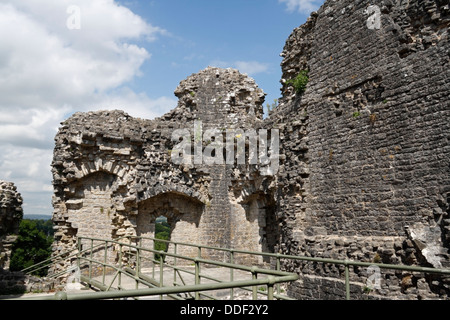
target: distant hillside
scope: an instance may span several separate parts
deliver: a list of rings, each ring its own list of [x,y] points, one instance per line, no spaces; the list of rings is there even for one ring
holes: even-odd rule
[[[167,218],[163,216],[159,216],[161,217],[156,218],[155,222],[160,224],[164,222],[167,222]]]
[[[48,215],[30,214],[24,214],[24,215],[23,219],[34,220],[50,220],[52,216]]]

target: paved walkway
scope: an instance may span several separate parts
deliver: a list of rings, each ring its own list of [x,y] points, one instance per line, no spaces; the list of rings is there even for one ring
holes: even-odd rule
[[[175,274],[172,268],[164,268],[163,273],[163,286],[173,286],[175,281],[178,286],[187,285],[191,285],[195,284],[195,266],[183,266],[182,268],[186,270],[190,273],[180,271]],[[222,268],[210,268],[202,267],[201,272],[201,284],[218,282],[208,278],[213,278],[225,282],[231,281],[230,269]],[[120,279],[120,287],[124,290],[145,289],[150,287],[142,283],[137,283],[135,279],[122,273]],[[93,279],[106,285],[106,287],[117,288],[119,285],[119,276],[114,274],[108,274],[104,278],[101,274]],[[96,292],[95,291],[80,284],[70,284],[64,289],[67,294]],[[230,299],[231,289],[214,290],[204,293],[212,296],[217,299],[226,300]],[[151,268],[143,269],[142,273],[147,276],[153,278],[156,284],[160,279],[159,266],[155,266],[154,270]],[[233,270],[233,281],[244,280],[248,280],[252,279],[251,273],[247,271]],[[246,298],[251,299],[251,291],[237,288],[233,290],[233,299]],[[52,296],[56,293],[44,293],[34,294],[30,293],[22,296],[19,298],[37,297]],[[160,296],[152,296],[148,297],[142,297],[138,299],[155,300],[159,300]],[[186,298],[193,297],[194,293],[191,294],[187,293],[180,296]],[[259,275],[258,278],[262,278],[266,275]],[[167,297],[163,299],[171,299]]]
[[[174,286],[174,282],[179,286],[195,284],[195,268],[192,266],[184,266],[182,268],[190,272],[190,273],[180,271],[175,274],[172,268],[164,268],[163,273],[163,286]],[[217,279],[223,282],[227,282],[231,281],[230,269],[221,268],[201,268],[201,284],[212,283],[216,283],[218,282],[209,278]],[[145,284],[136,282],[136,280],[126,275],[121,275],[121,288],[131,290],[149,288]],[[206,292],[205,293],[219,299],[229,299],[231,291],[230,289],[225,289]],[[253,278],[250,272],[238,270],[233,270],[233,281],[244,280],[249,280]],[[155,267],[155,270],[150,268],[141,270],[143,274],[150,277],[159,282],[160,276],[159,267]],[[112,287],[117,288],[119,283],[118,276],[112,275],[107,275],[104,282],[108,287],[112,282]],[[248,291],[240,289],[234,289],[235,294],[241,294]],[[95,278],[95,280],[102,282],[104,277],[100,276]],[[183,294],[184,299],[189,297],[185,294]],[[266,275],[261,275],[257,278],[262,278]]]

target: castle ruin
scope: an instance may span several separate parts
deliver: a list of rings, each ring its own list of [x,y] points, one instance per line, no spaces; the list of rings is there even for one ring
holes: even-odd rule
[[[153,236],[156,217],[165,215],[172,229],[171,240],[246,250],[395,264],[450,267],[450,105],[449,2],[438,0],[414,1],[333,1],[329,0],[289,37],[282,53],[282,96],[277,107],[267,119],[263,118],[264,93],[251,78],[232,69],[207,68],[181,82],[175,93],[179,100],[175,109],[159,118],[151,120],[134,118],[119,110],[74,114],[62,124],[56,137],[53,163],[54,191],[55,254],[75,247],[76,235],[112,239],[128,235]],[[180,153],[174,132],[188,132],[195,146],[196,130],[200,126],[203,134],[211,129],[222,132],[229,130],[266,130],[269,139],[271,130],[279,131],[279,154],[273,150],[267,157],[279,161],[277,169],[268,175],[263,164],[220,161],[212,164],[192,161],[174,162],[174,152]],[[289,286],[289,294],[296,298],[332,298],[342,291],[341,269],[336,266],[329,267],[285,261],[282,268],[300,273],[302,279]],[[419,275],[392,272],[384,274],[384,286],[378,293],[385,297],[448,297],[450,280],[423,277]],[[301,95],[290,81],[307,69],[309,81]],[[216,148],[211,157],[217,160],[227,157],[228,150],[221,152]],[[201,151],[217,140],[203,136]],[[365,270],[355,270],[354,282],[362,281]]]

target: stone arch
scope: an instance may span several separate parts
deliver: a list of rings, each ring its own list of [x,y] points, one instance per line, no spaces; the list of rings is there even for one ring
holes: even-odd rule
[[[115,213],[114,197],[113,195],[117,188],[118,176],[108,172],[100,170],[85,175],[81,178],[69,184],[68,188],[71,194],[70,200],[65,202],[68,217],[67,222],[71,228],[76,229],[76,236],[111,238],[113,226],[112,225],[112,219]]]
[[[171,227],[171,241],[190,243],[201,243],[201,234],[200,229],[201,219],[204,209],[204,204],[198,199],[183,193],[172,191],[160,193],[138,203],[138,213],[136,219],[136,236],[153,238],[155,233],[155,222],[157,217],[162,216],[166,217],[168,222]],[[194,248],[184,246],[177,249],[177,253],[189,256],[195,256],[196,252]],[[153,247],[153,241],[143,239],[142,246]]]
[[[95,207],[100,207],[106,212],[113,225],[111,233],[111,238],[116,238],[127,234],[126,229],[116,223],[118,221],[122,222],[128,215],[133,213],[136,201],[135,190],[130,183],[134,178],[135,174],[135,168],[127,164],[123,161],[109,159],[105,157],[98,157],[90,161],[86,160],[77,164],[72,166],[73,178],[65,188],[65,197],[72,200],[66,201],[66,207],[68,202],[79,202],[80,195],[76,195],[76,186],[83,185],[83,181],[95,176],[109,176],[114,177],[114,182],[109,189],[109,198],[102,199],[106,206],[99,204],[92,203],[95,212]],[[99,183],[105,182],[109,179],[102,177],[98,177]],[[84,190],[81,186],[80,191]],[[108,236],[110,234],[108,228]]]
[[[93,161],[85,161],[78,165],[73,168],[74,172],[75,179],[81,179],[89,175],[93,174],[97,172],[104,172],[112,174],[117,176],[122,179],[125,175],[130,169],[128,165],[117,161],[112,161],[104,160],[100,157]]]
[[[177,184],[170,181],[164,181],[163,185],[161,182],[152,181],[146,181],[147,185],[154,186],[138,192],[138,203],[144,202],[149,199],[157,197],[163,194],[176,194],[183,195],[195,202],[203,204],[207,203],[209,200],[208,196],[200,192],[186,186]]]
[[[239,205],[243,210],[244,214],[235,216],[235,228],[234,232],[239,233],[240,237],[232,237],[237,241],[243,241],[243,243],[235,243],[233,247],[243,247],[251,251],[272,253],[276,253],[279,242],[279,223],[275,213],[276,207],[276,202],[269,195],[262,192],[255,192],[250,194],[243,192],[243,197],[240,198]],[[258,264],[262,262],[267,263],[271,260],[264,257],[257,260]]]
[[[75,249],[77,245],[76,237],[91,237],[108,239],[112,239],[114,227],[112,222],[116,214],[115,195],[120,180],[118,176],[112,173],[101,170],[97,171],[93,171],[83,175],[80,179],[73,179],[65,185],[61,197],[58,202],[53,202],[58,211],[58,215],[53,218],[56,227],[64,232],[55,233],[54,255],[64,253],[66,250]],[[64,267],[68,267],[74,261],[67,261]],[[63,266],[56,266],[54,272]],[[82,246],[87,245],[88,241],[82,244]],[[112,254],[108,255],[112,259]]]

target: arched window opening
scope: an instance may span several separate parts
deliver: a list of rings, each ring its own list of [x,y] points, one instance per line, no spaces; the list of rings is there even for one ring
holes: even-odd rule
[[[155,239],[165,240],[161,241],[154,240],[154,248],[155,250],[167,252],[169,246],[166,241],[170,241],[171,229],[168,219],[164,216],[158,216],[155,221]],[[155,253],[153,258],[157,261],[165,262],[165,255],[157,253]]]

